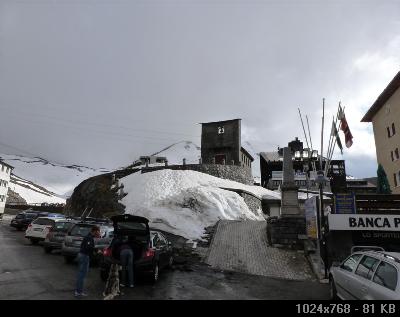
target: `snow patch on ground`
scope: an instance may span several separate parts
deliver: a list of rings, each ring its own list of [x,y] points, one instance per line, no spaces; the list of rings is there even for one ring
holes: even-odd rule
[[[124,191],[128,193],[121,201],[126,207],[126,213],[138,215],[148,218],[152,227],[179,235],[192,240],[201,239],[204,232],[204,228],[215,224],[219,219],[236,220],[253,220],[266,221],[262,211],[252,212],[239,194],[221,188],[243,189],[259,197],[266,196],[274,198],[280,197],[280,194],[257,186],[246,185],[236,182],[219,178],[206,174],[194,171],[161,170],[144,174],[136,173],[121,179],[124,186]]]

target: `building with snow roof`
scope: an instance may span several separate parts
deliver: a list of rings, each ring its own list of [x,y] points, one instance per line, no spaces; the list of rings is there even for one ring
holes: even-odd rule
[[[11,172],[13,168],[12,166],[0,160],[0,216],[4,213],[7,197],[10,181],[11,176]]]

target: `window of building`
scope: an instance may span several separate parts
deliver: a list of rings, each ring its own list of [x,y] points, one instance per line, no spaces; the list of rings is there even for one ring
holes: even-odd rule
[[[395,150],[395,155],[396,159],[399,159],[400,158],[399,153],[399,151],[397,147]]]
[[[396,131],[395,130],[395,125],[396,124],[392,123],[392,136],[395,135]]]
[[[397,187],[397,183],[398,185],[397,180],[397,174],[395,173],[393,174],[394,178],[394,183],[395,187]]]
[[[391,160],[394,161],[394,158],[393,151],[391,151]]]
[[[391,135],[389,127],[387,127],[387,130],[388,138],[392,137],[391,136]]]

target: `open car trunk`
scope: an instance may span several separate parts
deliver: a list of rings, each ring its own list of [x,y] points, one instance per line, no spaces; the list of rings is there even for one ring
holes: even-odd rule
[[[143,217],[135,216],[127,214],[125,215],[121,215],[110,217],[113,222],[114,230],[114,238],[111,245],[112,249],[112,255],[116,260],[120,260],[120,247],[123,240],[127,239],[128,243],[131,247],[133,251],[134,255],[134,262],[141,258],[145,250],[149,247],[150,239],[150,230],[148,224],[149,220]]]

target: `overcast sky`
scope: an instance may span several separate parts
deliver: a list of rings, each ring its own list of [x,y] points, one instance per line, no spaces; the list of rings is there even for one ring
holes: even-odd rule
[[[347,173],[359,177],[376,176],[376,156],[371,124],[360,122],[361,118],[400,68],[400,1],[168,1],[136,1],[42,0],[10,1],[0,0],[0,153],[17,153],[17,149],[58,162],[110,168],[125,165],[141,155],[153,153],[176,141],[189,140],[200,145],[200,122],[242,118],[242,139],[250,142],[257,151],[275,150],[278,145],[284,146],[296,136],[304,140],[297,108],[309,117],[314,147],[320,148],[320,134],[322,110],[322,98],[326,98],[325,140],[329,135],[332,117],[335,113],[338,102],[342,101],[355,144],[344,151]]]

